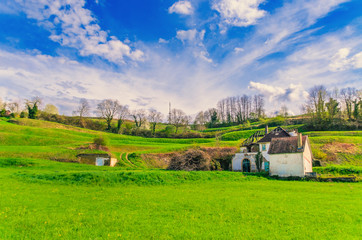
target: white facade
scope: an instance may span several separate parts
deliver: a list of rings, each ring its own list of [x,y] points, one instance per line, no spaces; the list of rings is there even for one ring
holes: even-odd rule
[[[235,171],[243,171],[243,161],[245,160],[249,160],[250,164],[250,171],[256,171],[255,157],[256,153],[236,153],[233,159],[232,160],[232,170]]]
[[[305,143],[304,152],[292,153],[269,154],[270,158],[270,164],[269,175],[274,176],[286,177],[293,176],[304,177],[307,172],[312,172],[312,156],[310,147],[309,143]]]
[[[265,142],[267,143],[259,143],[259,148],[264,158],[268,161],[269,161],[269,156],[268,151],[270,146],[270,142]]]

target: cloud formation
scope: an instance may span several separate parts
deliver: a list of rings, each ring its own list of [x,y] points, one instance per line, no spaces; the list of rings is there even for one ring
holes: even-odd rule
[[[50,39],[64,46],[75,48],[78,50],[81,56],[85,56],[96,55],[115,63],[119,64],[124,62],[126,58],[136,61],[142,61],[144,53],[137,49],[133,50],[131,47],[114,36],[109,36],[107,32],[101,29],[96,19],[89,10],[84,8],[85,4],[85,0],[49,0],[37,1],[15,0],[28,17],[37,20],[38,24],[42,26],[51,32]]]
[[[222,21],[228,25],[240,27],[244,27],[248,26],[253,25],[257,22],[257,20],[265,16],[266,12],[258,8],[261,3],[265,2],[265,0],[215,0],[212,5],[212,8],[220,13]]]
[[[192,6],[190,2],[188,1],[184,1],[182,0],[175,3],[170,7],[169,7],[168,11],[170,14],[175,13],[186,15],[191,15],[193,12],[194,11]]]
[[[195,29],[192,29],[188,30],[181,30],[177,31],[176,38],[177,38],[183,42],[188,41],[192,42],[195,41],[201,41],[204,39],[205,31],[206,30],[203,30],[199,32]]]
[[[340,48],[337,53],[332,57],[331,62],[329,65],[331,71],[337,72],[338,71],[342,71],[350,69],[355,69],[362,68],[362,52],[360,52],[354,55],[350,56],[351,49],[349,48]]]

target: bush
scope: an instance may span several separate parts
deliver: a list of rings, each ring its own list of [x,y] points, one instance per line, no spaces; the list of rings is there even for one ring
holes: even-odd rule
[[[173,170],[183,170],[187,171],[202,170],[204,171],[211,170],[211,160],[210,156],[206,153],[200,150],[196,149],[190,149],[185,152],[180,154],[178,154],[171,158],[170,163],[168,169]]]
[[[95,137],[93,141],[94,144],[98,146],[107,146],[108,144],[108,139],[107,139],[102,136],[98,136],[100,137]]]
[[[23,110],[20,114],[20,118],[23,118],[27,117],[25,112]]]

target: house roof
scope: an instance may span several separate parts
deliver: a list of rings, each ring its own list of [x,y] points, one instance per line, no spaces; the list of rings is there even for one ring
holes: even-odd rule
[[[271,142],[272,139],[275,138],[279,138],[290,137],[290,135],[287,131],[280,127],[278,127],[276,128],[267,134],[262,138],[258,141],[258,143]]]
[[[273,138],[271,141],[270,148],[269,146],[268,154],[276,154],[289,153],[293,153],[304,152],[305,147],[308,137],[309,136],[302,136],[302,144],[303,148],[299,149],[298,148],[298,136],[294,136],[296,137],[280,138]]]

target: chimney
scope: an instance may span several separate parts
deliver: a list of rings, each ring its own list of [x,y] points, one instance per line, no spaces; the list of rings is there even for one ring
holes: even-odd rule
[[[302,149],[303,145],[302,140],[302,133],[298,133],[298,149]]]
[[[268,134],[268,125],[266,125],[265,128],[265,135]]]

